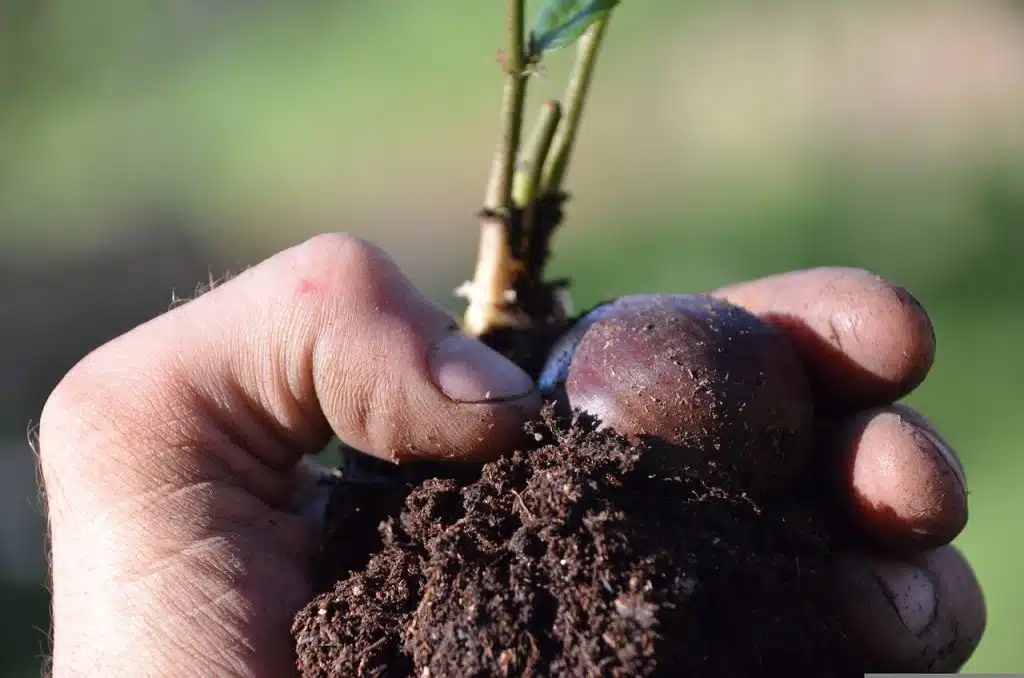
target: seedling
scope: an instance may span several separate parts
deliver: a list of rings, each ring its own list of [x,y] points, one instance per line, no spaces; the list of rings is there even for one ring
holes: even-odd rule
[[[466,331],[502,349],[536,374],[542,355],[535,349],[565,331],[572,312],[564,280],[545,281],[544,268],[549,255],[551,238],[563,219],[563,207],[568,197],[563,188],[582,119],[583,110],[603,38],[618,0],[550,0],[538,13],[528,32],[524,32],[523,0],[510,0],[503,63],[505,83],[501,107],[501,136],[497,146],[480,215],[481,231],[474,278],[459,288],[457,294],[469,301],[463,321]],[[563,100],[544,103],[528,144],[522,145],[525,96],[530,77],[547,55],[577,44],[577,57]]]

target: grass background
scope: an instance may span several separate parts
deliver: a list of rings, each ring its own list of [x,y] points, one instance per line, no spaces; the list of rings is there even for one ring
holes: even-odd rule
[[[932,314],[939,338],[936,369],[910,401],[936,420],[963,457],[970,484],[971,524],[957,543],[972,560],[989,599],[989,628],[968,672],[1024,670],[1024,650],[1015,627],[1024,605],[1021,499],[1024,365],[1015,348],[1024,329],[1024,15],[1019,2],[730,2],[627,0],[616,12],[570,178],[570,221],[557,240],[552,274],[573,276],[578,306],[632,291],[700,291],[731,281],[801,267],[843,264],[868,268],[910,287]],[[347,230],[387,247],[420,285],[457,310],[450,291],[470,274],[475,244],[474,218],[497,130],[500,72],[493,56],[501,43],[503,2],[294,0],[239,3],[228,0],[10,0],[0,3],[0,266],[56,270],[116,245],[169,214],[192,231],[215,260],[240,268],[322,230]],[[48,628],[43,571],[36,582],[0,585],[7,614],[0,623],[0,677],[36,675]],[[546,77],[532,84],[531,111],[542,96],[557,96],[569,64],[569,54],[552,58]],[[41,550],[40,534],[24,542]],[[8,426],[21,436],[25,421]]]

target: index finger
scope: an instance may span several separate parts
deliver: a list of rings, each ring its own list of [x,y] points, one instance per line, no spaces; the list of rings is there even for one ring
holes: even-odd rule
[[[850,268],[817,268],[775,275],[721,288],[712,294],[742,307],[785,332],[792,342],[805,366],[814,389],[816,405],[827,411],[847,411],[888,404],[912,392],[924,379],[933,364],[936,344],[932,324],[921,304],[905,289],[867,271]]]

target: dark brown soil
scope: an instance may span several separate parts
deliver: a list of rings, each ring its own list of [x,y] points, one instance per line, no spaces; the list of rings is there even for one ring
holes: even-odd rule
[[[353,676],[436,678],[498,676],[861,676],[864,670],[833,616],[827,583],[830,525],[824,516],[790,498],[759,505],[729,483],[729,476],[710,466],[667,469],[663,464],[651,465],[646,450],[578,419],[570,428],[552,424],[537,433],[544,446],[478,467],[424,467],[403,471],[401,479],[383,483],[342,483],[333,495],[324,550],[316,566],[320,594],[297,616],[293,629],[301,674],[306,678]]]

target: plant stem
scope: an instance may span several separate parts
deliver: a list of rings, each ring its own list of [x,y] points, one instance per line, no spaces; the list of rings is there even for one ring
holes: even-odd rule
[[[519,150],[526,88],[524,44],[524,11],[525,0],[509,0],[507,30],[506,78],[501,112],[503,133],[502,140],[497,152],[502,158],[502,162],[496,188],[497,194],[493,203],[486,203],[485,206],[495,210],[510,209],[512,205],[512,185],[517,157]]]
[[[515,281],[522,267],[513,254],[518,250],[518,243],[512,243],[510,221],[513,217],[512,189],[515,166],[519,150],[525,96],[524,13],[525,0],[508,0],[507,47],[505,57],[506,76],[501,109],[502,135],[495,156],[485,196],[477,263],[473,281],[457,290],[457,294],[467,297],[469,302],[463,325],[468,333],[479,336],[494,328],[519,325],[525,321],[510,306]]]
[[[529,142],[513,180],[513,200],[520,215],[519,243],[515,255],[523,263],[526,288],[535,288],[542,283],[544,261],[538,259],[538,254],[546,249],[549,235],[546,231],[546,225],[538,223],[538,207],[539,187],[544,167],[562,112],[560,102],[548,101],[542,108]]]
[[[558,101],[548,101],[542,108],[527,147],[521,159],[519,168],[514,175],[512,197],[514,204],[522,209],[528,208],[536,198],[546,160],[562,115],[562,108]]]
[[[564,99],[565,114],[548,161],[542,184],[542,193],[553,193],[561,190],[567,173],[569,162],[578,134],[584,106],[593,76],[595,65],[610,17],[610,12],[594,23],[580,39],[577,56]]]

